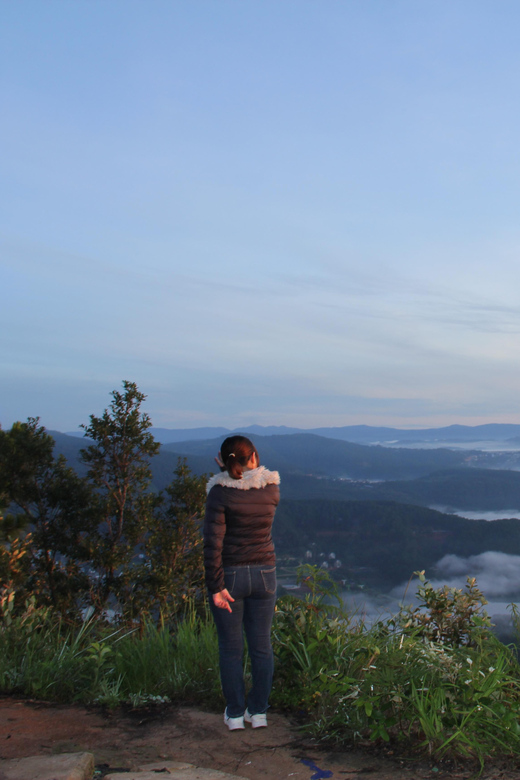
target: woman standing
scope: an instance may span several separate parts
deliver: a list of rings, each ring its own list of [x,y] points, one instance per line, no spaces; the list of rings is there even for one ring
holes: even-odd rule
[[[253,443],[245,436],[231,436],[223,442],[217,463],[225,470],[209,479],[204,530],[204,560],[210,606],[218,632],[221,683],[226,703],[224,721],[230,730],[244,729],[244,719],[255,728],[268,726],[266,715],[273,674],[273,656],[270,634],[276,596],[275,550],[271,534],[271,528],[279,498],[280,475],[260,465],[258,453]],[[246,698],[243,671],[244,630],[251,662],[252,686]]]

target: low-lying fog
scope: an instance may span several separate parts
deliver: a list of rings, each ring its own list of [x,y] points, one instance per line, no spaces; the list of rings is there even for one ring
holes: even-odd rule
[[[425,573],[434,589],[446,585],[451,588],[466,589],[467,576],[476,578],[478,587],[488,602],[485,609],[495,625],[495,631],[503,641],[509,642],[515,639],[512,623],[510,618],[511,610],[507,608],[511,603],[520,604],[520,556],[510,555],[501,552],[489,551],[478,555],[465,558],[454,555],[445,555],[430,572]],[[342,597],[347,608],[369,624],[397,613],[401,604],[417,604],[415,595],[419,581],[415,579],[410,583],[404,583],[386,594],[381,594],[374,597],[359,593],[343,592]]]
[[[518,442],[508,441],[493,441],[489,440],[479,441],[462,441],[462,442],[438,440],[439,441],[425,441],[409,442],[396,440],[394,441],[381,441],[372,443],[389,448],[416,449],[424,449],[426,450],[442,448],[456,450],[477,450],[485,452],[509,452],[520,451],[520,446]]]
[[[428,508],[447,514],[452,514],[472,520],[481,520],[492,521],[504,519],[515,518],[520,519],[520,509],[511,509],[486,511],[480,510],[476,511],[472,511],[439,505],[432,505]]]

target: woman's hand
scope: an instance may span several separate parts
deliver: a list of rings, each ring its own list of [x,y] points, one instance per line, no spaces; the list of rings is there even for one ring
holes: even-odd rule
[[[221,471],[225,470],[225,466],[222,459],[220,450],[218,454],[214,459],[216,463]]]
[[[230,595],[227,589],[220,592],[212,595],[213,600],[216,607],[224,609],[232,613],[230,602],[234,602],[234,598]]]

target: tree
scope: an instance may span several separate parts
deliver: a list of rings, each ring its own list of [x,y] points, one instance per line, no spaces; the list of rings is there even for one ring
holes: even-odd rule
[[[120,609],[131,603],[132,583],[139,560],[138,556],[153,521],[153,511],[158,499],[150,492],[151,479],[150,458],[157,454],[160,446],[149,432],[151,425],[150,417],[141,411],[141,405],[146,396],[138,390],[135,383],[123,381],[123,392],[113,391],[111,404],[101,417],[90,415],[90,424],[83,427],[86,436],[93,440],[93,444],[81,451],[81,459],[88,467],[87,477],[95,492],[96,529],[90,536],[90,553],[92,564],[97,572],[97,580],[92,587],[92,598],[95,609],[99,611],[105,608],[110,598],[115,598]]]
[[[201,525],[204,512],[206,494],[205,487],[207,477],[193,475],[187,465],[185,458],[179,458],[173,481],[166,489],[166,496],[161,496],[161,503],[157,506],[150,531],[144,543],[146,562],[143,568],[141,580],[136,585],[135,603],[139,610],[154,614],[163,620],[182,611],[186,605],[202,599],[204,591],[203,544]]]
[[[132,620],[148,615],[168,617],[182,611],[187,601],[202,595],[202,539],[200,524],[205,500],[204,477],[193,476],[184,461],[179,461],[173,481],[161,496],[152,491],[150,460],[160,449],[150,432],[151,420],[140,409],[145,397],[132,382],[123,382],[122,392],[112,391],[112,401],[101,417],[91,416],[89,425],[82,426],[91,443],[81,451],[81,460],[87,465],[87,477],[81,478],[67,465],[64,457],[53,457],[54,440],[34,417],[23,423],[15,423],[10,431],[0,431],[0,600],[12,602],[12,593],[20,604],[30,596],[68,616],[77,616],[83,606],[93,606],[98,614],[110,606]]]
[[[0,431],[0,492],[10,511],[3,514],[1,525],[1,535],[4,542],[1,553],[1,573],[9,587],[35,595],[39,602],[50,604],[64,614],[76,613],[81,592],[87,590],[88,580],[78,561],[85,560],[88,553],[81,541],[86,531],[90,500],[90,492],[87,484],[67,465],[63,456],[55,458],[53,454],[54,440],[39,423],[38,418],[29,418],[26,423],[16,422],[9,431]]]

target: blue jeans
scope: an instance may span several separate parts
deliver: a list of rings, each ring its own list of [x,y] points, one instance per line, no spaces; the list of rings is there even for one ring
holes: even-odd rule
[[[255,565],[224,568],[225,586],[235,601],[231,603],[232,612],[215,607],[211,594],[209,600],[211,609],[216,625],[218,637],[221,684],[226,702],[228,717],[242,717],[246,707],[245,688],[243,670],[244,630],[251,662],[252,687],[247,696],[247,708],[251,714],[265,713],[268,707],[268,700],[272,685],[274,661],[270,635],[276,597],[276,571],[273,565]]]

